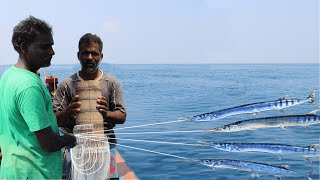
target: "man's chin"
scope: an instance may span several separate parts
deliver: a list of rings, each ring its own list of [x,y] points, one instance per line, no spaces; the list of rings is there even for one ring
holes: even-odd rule
[[[51,66],[51,62],[49,62],[47,63],[42,65],[42,67],[47,67]]]
[[[86,68],[81,71],[84,71],[86,73],[91,74],[95,74],[98,70],[99,69],[91,68]]]

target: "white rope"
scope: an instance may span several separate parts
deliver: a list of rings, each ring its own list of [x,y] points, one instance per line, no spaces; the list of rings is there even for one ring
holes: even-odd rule
[[[109,143],[112,144],[116,144],[117,146],[121,146],[129,148],[143,151],[157,154],[168,156],[177,158],[187,160],[192,160],[192,159],[180,156],[170,154],[154,151],[141,148],[139,148],[131,146],[124,145],[116,143]]]
[[[146,132],[148,131],[142,132],[135,132],[121,133],[116,132],[118,133],[116,134],[126,134],[130,135],[135,134],[162,134],[177,133],[190,133],[199,132],[203,133],[208,131],[206,130],[192,130],[188,131],[154,131]],[[113,134],[115,133],[110,133]]]
[[[114,130],[118,130],[127,129],[136,128],[149,126],[158,125],[167,124],[177,122],[185,122],[185,120],[174,120],[176,121],[172,121],[157,123],[148,124],[133,126],[125,127],[121,128],[109,129],[100,131],[96,131],[88,132],[85,134],[90,134],[97,133],[106,132]],[[107,124],[109,123],[104,123]]]
[[[143,127],[155,125],[159,125],[171,123],[178,122],[182,122],[186,120],[177,120],[175,121],[171,121],[159,123],[148,124],[135,126],[127,127],[113,129],[116,130],[128,129],[132,128]]]
[[[208,131],[206,130],[192,130],[188,131],[155,131],[147,132],[149,131],[135,132],[121,133],[117,132],[116,134],[130,134],[128,135],[133,134],[164,134],[169,133],[167,134],[172,133],[194,133],[196,132],[205,133]],[[116,133],[105,133],[105,135],[113,135]],[[104,130],[104,132],[107,132],[111,130],[109,130]],[[101,131],[92,131],[95,132],[103,132]],[[87,134],[87,135],[90,133],[81,133],[83,134]]]
[[[204,146],[200,144],[196,144],[180,143],[173,142],[159,141],[143,140],[132,139],[118,138],[117,138],[108,138],[111,139],[123,140],[130,141],[142,142],[155,143],[163,144],[178,145],[194,146]],[[94,140],[95,137],[96,139],[96,136],[84,135],[76,135],[83,138],[88,138],[92,140]]]
[[[162,141],[158,141],[142,140],[131,139],[115,138],[109,138],[112,139],[122,140],[131,141],[141,142],[156,143],[163,144],[178,145],[193,146],[204,146],[200,144],[196,144],[180,143],[170,142]]]
[[[192,159],[180,156],[170,154],[166,153],[159,152],[145,149],[141,148],[139,148],[131,146],[124,145],[117,143],[111,143],[110,141],[110,144],[114,144],[118,146],[121,146],[129,148],[143,151],[148,152],[149,152],[162,155],[173,157],[181,159],[189,160],[193,160]],[[92,139],[91,139],[92,141],[103,142],[103,141]],[[86,138],[89,139],[91,138]]]
[[[74,128],[74,132],[77,139],[78,145],[70,150],[72,166],[70,175],[71,179],[84,179],[88,180],[103,179],[107,179],[109,175],[110,167],[110,152],[108,139],[105,135],[101,134],[93,134],[94,138],[88,138],[78,132],[84,132],[91,131],[95,127],[91,124],[85,124],[83,125],[76,125]]]

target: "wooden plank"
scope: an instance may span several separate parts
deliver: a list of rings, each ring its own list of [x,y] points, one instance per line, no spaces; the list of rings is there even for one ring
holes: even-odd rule
[[[120,154],[118,153],[120,152],[116,151],[117,171],[118,169],[119,178],[120,176],[122,180],[138,180],[138,178],[135,174],[127,164]]]

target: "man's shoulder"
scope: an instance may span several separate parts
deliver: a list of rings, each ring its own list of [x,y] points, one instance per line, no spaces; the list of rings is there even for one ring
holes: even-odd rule
[[[79,79],[79,78],[77,74],[78,73],[74,73],[74,74],[66,78],[61,81],[61,84],[68,84],[74,81],[78,81]]]
[[[109,81],[113,83],[120,83],[120,82],[116,77],[109,74],[105,72],[103,72],[103,75],[101,79],[107,81]]]

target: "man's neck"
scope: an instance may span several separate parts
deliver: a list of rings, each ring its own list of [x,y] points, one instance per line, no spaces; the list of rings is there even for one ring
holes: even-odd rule
[[[98,69],[96,73],[86,73],[82,71],[79,71],[79,76],[84,80],[96,80],[100,78],[98,77],[101,77],[102,72],[99,70]]]
[[[26,69],[24,70],[32,71],[30,72],[37,73],[35,72],[39,69],[30,68],[32,67],[26,63],[23,59],[19,58],[17,62],[14,66],[17,68]]]

